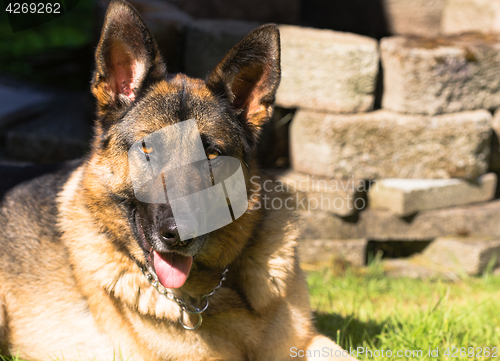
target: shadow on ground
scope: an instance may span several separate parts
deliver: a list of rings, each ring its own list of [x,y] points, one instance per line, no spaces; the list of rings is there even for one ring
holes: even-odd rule
[[[327,336],[336,342],[339,341],[340,346],[345,348],[350,347],[355,348],[359,346],[363,346],[363,342],[367,342],[370,344],[375,344],[377,338],[382,332],[384,325],[372,321],[364,322],[360,321],[352,316],[344,317],[338,314],[334,314],[318,312],[314,312],[315,324],[319,332]]]

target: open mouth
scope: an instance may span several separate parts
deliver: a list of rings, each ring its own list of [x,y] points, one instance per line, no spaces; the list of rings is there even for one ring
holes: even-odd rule
[[[186,257],[173,252],[162,254],[153,251],[153,256],[152,254],[154,269],[160,283],[167,288],[180,288],[187,280],[193,261],[193,257]]]
[[[187,279],[193,262],[193,256],[185,256],[173,251],[171,252],[157,252],[147,239],[136,211],[134,211],[133,218],[134,220],[136,232],[139,239],[139,243],[148,255],[146,258],[149,265],[154,271],[157,276],[160,283],[166,288],[179,288],[183,286]]]

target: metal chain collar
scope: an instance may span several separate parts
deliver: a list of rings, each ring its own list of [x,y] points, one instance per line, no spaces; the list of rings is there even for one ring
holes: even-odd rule
[[[147,268],[142,266],[136,261],[136,263],[150,284],[156,289],[158,293],[164,296],[169,300],[175,302],[179,307],[181,311],[179,322],[184,329],[189,330],[195,330],[201,326],[203,319],[202,314],[208,307],[209,303],[209,299],[218,289],[222,287],[222,283],[226,280],[227,268],[222,272],[220,280],[217,286],[210,292],[201,296],[201,300],[205,300],[205,304],[203,307],[199,308],[191,304],[189,305],[185,302],[183,298],[174,294],[170,289],[164,287],[159,281],[156,275],[150,272]],[[195,314],[199,316],[198,322],[195,326],[191,327],[184,324],[182,320],[184,312],[189,315],[191,314]]]

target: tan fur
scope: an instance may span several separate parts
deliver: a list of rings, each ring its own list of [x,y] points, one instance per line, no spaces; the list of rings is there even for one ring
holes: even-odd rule
[[[98,119],[91,152],[79,165],[64,173],[36,179],[10,191],[0,205],[0,349],[3,354],[17,354],[26,361],[51,360],[209,361],[266,361],[307,360],[306,351],[340,350],[331,340],[318,334],[312,323],[306,282],[298,261],[294,216],[285,212],[267,212],[258,206],[261,196],[258,184],[249,180],[260,172],[251,156],[261,127],[272,113],[272,103],[279,81],[279,33],[274,25],[260,27],[227,54],[206,82],[181,75],[167,78],[158,50],[138,14],[124,1],[116,0],[111,3],[96,54],[97,67],[92,88],[98,102]],[[195,119],[201,135],[207,137],[207,147],[219,147],[241,162],[248,193],[248,209],[241,217],[222,228],[195,239],[199,242],[189,276],[182,286],[172,291],[181,298],[199,300],[218,285],[223,269],[228,268],[227,279],[210,299],[200,328],[193,331],[184,330],[179,321],[194,327],[199,318],[183,314],[177,304],[161,295],[150,285],[137,264],[147,265],[153,252],[137,239],[137,221],[132,215],[142,205],[134,198],[128,166],[126,141],[135,142],[155,131],[183,120],[179,114],[188,114]],[[155,210],[151,229],[159,230],[155,222],[166,214]],[[343,357],[321,357],[320,360],[349,360]],[[304,356],[292,357],[292,349],[303,351]]]
[[[178,359],[199,360],[245,360],[244,354],[253,348],[255,354],[251,359],[262,360],[278,360],[289,354],[289,348],[295,345],[304,348],[313,334],[307,297],[303,291],[305,283],[296,261],[295,248],[295,232],[287,217],[281,214],[272,214],[262,227],[262,239],[248,247],[244,256],[229,271],[228,284],[235,283],[242,285],[254,312],[249,312],[236,292],[225,287],[212,297],[201,332],[187,332],[177,325],[180,314],[178,306],[162,297],[150,286],[132,260],[123,257],[109,258],[111,254],[117,254],[98,231],[92,232],[95,228],[92,217],[78,201],[78,193],[74,192],[74,184],[79,181],[83,170],[79,170],[68,183],[60,197],[63,237],[69,249],[75,272],[80,276],[77,280],[83,292],[91,285],[99,284],[109,292],[109,300],[102,300],[103,294],[96,292],[92,286],[85,295],[91,304],[94,299],[103,318],[102,323],[116,326],[105,318],[115,314],[114,304],[117,300],[123,304],[119,311],[132,321],[128,329],[140,329],[138,335],[130,334],[136,345],[157,344],[156,357],[148,356],[150,360]],[[160,326],[150,321],[150,316],[167,321]],[[268,323],[276,317],[282,321],[271,327]],[[219,275],[214,273],[211,284],[217,284]],[[296,316],[292,324],[289,314]],[[284,336],[289,339],[289,344],[283,342]],[[78,228],[73,220],[78,216]],[[81,238],[87,238],[87,242],[81,243]],[[227,300],[232,300],[233,305],[227,304]],[[104,330],[109,334],[113,330]]]
[[[17,302],[8,304],[9,316],[15,326],[7,330],[10,349],[27,360],[48,360],[63,355],[66,360],[96,358],[103,360],[120,359],[127,360],[275,360],[303,359],[290,357],[290,349],[307,350],[309,343],[312,348],[337,347],[331,340],[317,336],[312,324],[305,281],[297,260],[293,216],[281,213],[269,213],[261,225],[256,238],[229,268],[228,279],[224,285],[211,299],[202,327],[196,331],[186,331],[179,326],[180,311],[177,305],[161,296],[148,283],[133,261],[119,252],[106,236],[100,232],[91,213],[85,204],[82,186],[86,171],[85,165],[74,171],[58,198],[63,243],[68,253],[48,250],[56,271],[52,277],[59,277],[52,282],[58,287],[56,299],[45,296],[52,289],[38,289],[36,284],[28,285],[30,292],[15,296],[15,283],[27,283],[27,279],[10,277],[12,284],[2,283],[2,296]],[[205,280],[210,286],[217,284],[219,275],[215,273]],[[64,325],[46,314],[47,309],[64,321]],[[80,345],[77,349],[67,349],[70,344]],[[241,298],[240,292],[246,294],[246,300]],[[51,351],[47,353],[47,345],[51,345]],[[61,290],[61,284],[68,287]]]

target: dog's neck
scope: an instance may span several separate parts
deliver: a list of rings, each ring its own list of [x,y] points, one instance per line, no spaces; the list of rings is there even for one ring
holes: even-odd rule
[[[72,176],[66,184],[58,199],[61,220],[59,226],[62,232],[62,239],[70,251],[70,261],[77,274],[84,275],[85,279],[76,279],[80,287],[85,288],[86,283],[99,284],[109,295],[118,299],[129,307],[136,309],[142,314],[171,319],[175,323],[180,316],[179,306],[162,296],[151,286],[135,263],[119,244],[112,242],[107,234],[102,232],[93,214],[85,205],[85,194],[81,190],[85,168],[83,164]],[[294,276],[298,266],[295,255],[295,230],[288,216],[279,212],[259,213],[258,221],[260,225],[254,235],[246,234],[249,239],[240,252],[228,266],[229,270],[226,281],[221,289],[212,297],[210,307],[206,310],[207,315],[224,311],[226,301],[230,300],[232,305],[239,304],[241,308],[249,308],[255,311],[268,307],[275,300],[285,296],[287,279]],[[178,294],[195,300],[211,290],[218,284],[223,267],[207,268],[195,263],[188,281],[181,289],[174,291]],[[79,218],[78,226],[71,220]],[[86,243],[82,244],[81,239],[87,239]],[[233,268],[239,272],[230,272]]]

